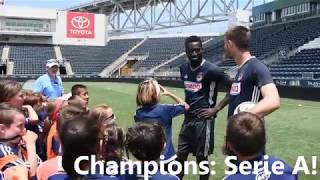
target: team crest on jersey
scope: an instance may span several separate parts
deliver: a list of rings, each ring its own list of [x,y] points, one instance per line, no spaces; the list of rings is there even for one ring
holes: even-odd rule
[[[186,74],[185,73],[184,79],[188,79],[188,75]]]
[[[233,83],[230,90],[230,94],[232,95],[236,95],[240,94],[241,90],[241,83],[240,82],[237,82]]]
[[[185,88],[187,91],[196,92],[200,91],[202,89],[202,85],[201,83],[186,81],[184,83]]]
[[[271,173],[268,171],[266,172],[263,170],[261,171],[256,175],[255,180],[269,180]]]
[[[201,72],[196,76],[196,80],[199,82],[202,81],[203,77],[203,73]]]

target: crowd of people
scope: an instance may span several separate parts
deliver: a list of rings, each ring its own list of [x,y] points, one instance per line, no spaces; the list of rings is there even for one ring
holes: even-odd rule
[[[169,91],[152,78],[139,83],[136,96],[137,109],[133,119],[136,123],[125,132],[118,124],[118,120],[111,107],[105,104],[96,105],[89,109],[89,90],[84,84],[76,84],[70,89],[71,96],[63,96],[64,91],[61,78],[57,75],[59,64],[52,59],[47,62],[47,73],[37,80],[33,91],[24,90],[19,82],[12,80],[0,80],[0,179],[36,179],[40,180],[81,179],[138,179],[167,180],[183,179],[184,174],[183,170],[176,175],[163,173],[159,170],[152,174],[137,173],[137,171],[112,174],[104,172],[91,172],[92,166],[97,166],[86,160],[77,163],[81,171],[89,171],[88,175],[81,174],[74,168],[78,157],[95,155],[98,162],[115,162],[120,163],[132,159],[142,162],[157,162],[166,161],[165,170],[172,169],[168,164],[173,161],[179,162],[182,166],[187,159],[190,152],[195,156],[198,164],[204,161],[208,161],[208,156],[213,153],[214,143],[214,129],[215,119],[219,111],[229,104],[228,116],[223,154],[238,157],[234,163],[237,167],[241,161],[272,161],[281,160],[276,157],[265,158],[266,150],[266,134],[264,122],[264,117],[280,107],[279,95],[266,66],[250,54],[249,49],[250,34],[249,30],[241,26],[237,26],[225,33],[225,47],[226,55],[234,60],[240,66],[236,76],[233,80],[220,69],[202,57],[203,50],[201,39],[195,35],[186,39],[185,46],[188,60],[180,69],[185,92],[185,100]],[[180,131],[177,150],[173,146],[172,122],[175,117],[183,114],[185,118]],[[293,180],[298,178],[292,174],[292,168],[286,164],[283,175],[265,174],[266,179],[276,179]],[[253,171],[245,175],[238,172],[226,177],[227,180],[256,179],[262,172],[257,173]],[[218,89],[222,84],[229,92],[221,101],[217,102]],[[243,102],[253,102],[254,106],[241,112],[236,111]],[[164,96],[170,97],[174,102],[173,104],[161,104],[160,99]],[[209,173],[203,174],[198,178],[205,180],[209,179]]]

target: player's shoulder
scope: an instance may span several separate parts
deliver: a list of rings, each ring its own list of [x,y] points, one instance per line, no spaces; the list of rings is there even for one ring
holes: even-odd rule
[[[211,62],[207,60],[206,59],[203,65],[205,67],[211,70],[214,69],[212,70],[219,69],[219,67]]]
[[[248,66],[255,67],[262,67],[260,66],[266,67],[266,65],[259,59],[255,57],[253,58],[250,60],[249,59]]]
[[[283,160],[275,156],[268,156],[268,161],[270,166],[271,165],[276,162],[282,162],[284,165],[284,173],[291,173],[293,170],[293,168]]]
[[[205,61],[204,66],[207,71],[211,74],[218,74],[223,73],[223,70],[219,67],[211,62],[207,61]]]
[[[184,62],[186,63],[182,63],[179,68],[180,68],[180,71],[186,71],[189,67],[190,69],[190,63],[188,62]]]
[[[251,174],[247,175],[243,175],[243,174],[238,173],[236,174],[229,175],[223,178],[223,180],[250,180],[255,179],[255,176]]]
[[[169,174],[164,175],[164,174],[157,173],[150,178],[152,180],[164,180],[162,179],[169,180],[179,180],[179,178],[177,176]]]

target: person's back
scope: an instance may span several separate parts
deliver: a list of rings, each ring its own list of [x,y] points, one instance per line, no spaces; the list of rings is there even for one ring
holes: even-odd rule
[[[276,157],[272,156],[265,155],[266,135],[265,127],[264,122],[260,117],[254,114],[247,112],[241,112],[237,114],[232,116],[228,120],[228,122],[225,139],[224,154],[231,156],[235,156],[237,158],[235,160],[231,160],[233,167],[229,166],[230,170],[229,176],[225,177],[225,180],[247,180],[251,179],[256,180],[294,180],[298,179],[298,176],[292,174],[293,171],[291,167],[282,160]],[[277,166],[277,171],[274,171],[274,166]]]
[[[254,167],[254,163],[260,162],[261,164],[258,169],[260,170],[256,173],[252,170],[248,175],[242,174],[241,174],[239,170],[236,174],[234,174],[226,177],[224,180],[274,180],[296,180],[298,179],[297,175],[292,174],[293,170],[292,167],[291,167],[282,160],[274,156],[260,156],[252,160],[248,160],[250,163],[252,167]],[[282,163],[284,168],[281,174],[278,175],[273,172],[272,171],[272,165],[275,163]],[[268,163],[268,171],[264,173],[264,170],[262,166],[261,166],[263,162]]]
[[[184,112],[184,106],[180,105],[174,106],[176,105],[165,105],[159,104],[149,107],[144,107],[140,108],[136,111],[135,120],[137,122],[141,121],[146,122],[158,122],[164,128],[166,136],[166,146],[163,152],[164,158],[165,159],[169,159],[175,155],[175,152],[172,140],[172,119],[176,116]]]
[[[126,144],[127,152],[131,152],[135,157],[135,158],[143,163],[141,169],[146,169],[143,166],[148,164],[147,162],[158,162],[160,155],[164,148],[165,144],[165,135],[161,125],[155,123],[137,122],[136,125],[128,129],[126,137]],[[131,179],[139,179],[160,180],[178,180],[179,178],[174,175],[169,174],[171,173],[163,174],[158,168],[155,173],[151,174],[144,172],[136,173],[136,177],[130,178]],[[150,166],[151,169],[155,167]]]
[[[80,180],[120,180],[120,178],[115,176],[99,175],[89,175],[82,177],[82,179]],[[53,175],[48,178],[48,180],[76,180],[70,177],[65,173],[58,173],[54,175]]]
[[[136,122],[157,122],[164,128],[166,136],[166,146],[163,152],[164,158],[165,160],[175,158],[175,152],[174,147],[172,141],[172,122],[173,118],[184,113],[185,109],[188,109],[189,106],[180,98],[167,90],[160,85],[157,81],[150,79],[152,80],[146,80],[140,83],[138,87],[138,92],[136,98],[136,102],[139,107],[136,111],[134,118]],[[167,96],[173,99],[176,104],[160,104],[160,96]]]

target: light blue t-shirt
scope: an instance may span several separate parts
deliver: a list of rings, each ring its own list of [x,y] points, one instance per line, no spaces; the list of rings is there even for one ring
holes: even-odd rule
[[[56,79],[49,78],[51,77],[47,74],[44,74],[37,79],[35,85],[33,89],[34,92],[39,92],[45,96],[48,97],[49,100],[53,100],[57,98],[62,96],[64,89],[63,91],[62,81],[59,75]]]

